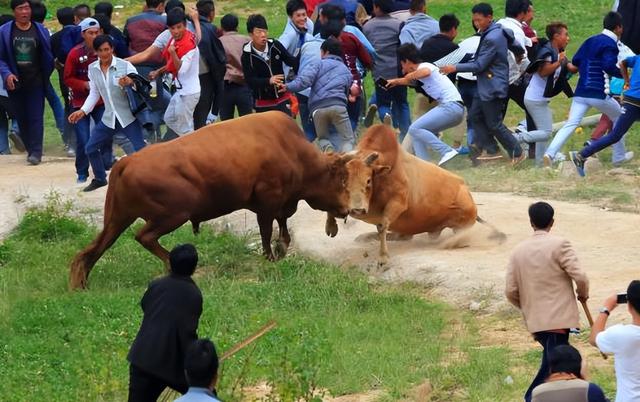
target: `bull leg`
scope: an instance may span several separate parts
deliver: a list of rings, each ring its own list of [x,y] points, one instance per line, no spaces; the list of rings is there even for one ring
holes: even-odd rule
[[[388,262],[389,257],[387,243],[387,233],[390,226],[408,207],[408,199],[406,193],[405,195],[397,197],[389,201],[385,207],[382,218],[380,223],[376,225],[378,231],[380,243],[380,254],[378,264],[379,267],[384,267]]]
[[[272,226],[274,218],[270,216],[268,218],[262,214],[257,214],[257,218],[261,237],[263,249],[263,253],[269,261],[276,261],[271,247],[271,239],[273,230],[273,226]]]
[[[172,218],[174,219],[163,221],[163,224],[158,224],[154,221],[150,220],[139,230],[135,237],[136,240],[144,247],[159,258],[165,265],[166,270],[169,271],[169,251],[167,250],[159,244],[158,239],[164,235],[175,230],[187,221],[186,217],[179,216]]]
[[[388,228],[388,224],[382,223],[376,225],[377,230],[380,243],[380,248],[378,264],[379,267],[383,267],[387,265],[388,260],[387,234]]]
[[[290,234],[288,230],[287,223],[287,218],[276,218],[279,226],[279,238],[275,250],[275,257],[278,259],[284,258],[286,254],[291,241]]]
[[[433,241],[438,240],[441,234],[442,229],[432,232],[429,232],[428,235],[429,239]]]
[[[334,237],[337,235],[338,231],[338,226],[335,218],[332,214],[328,213],[327,214],[325,226],[325,233],[330,237]]]

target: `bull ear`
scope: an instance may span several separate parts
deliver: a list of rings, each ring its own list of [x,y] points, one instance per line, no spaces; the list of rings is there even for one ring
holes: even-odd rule
[[[376,175],[380,175],[385,174],[390,172],[391,168],[390,166],[386,165],[382,165],[378,166],[375,166],[374,171]]]
[[[377,152],[373,152],[367,156],[364,161],[367,166],[370,166],[378,159],[379,155]]]

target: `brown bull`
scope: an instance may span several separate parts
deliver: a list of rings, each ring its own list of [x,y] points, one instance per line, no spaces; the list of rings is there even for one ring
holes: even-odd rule
[[[307,141],[295,121],[280,112],[268,112],[248,116],[202,128],[192,134],[167,143],[150,146],[117,162],[110,173],[105,203],[103,230],[91,244],[75,256],[70,269],[70,288],[85,287],[90,270],[102,255],[115,241],[123,231],[139,218],[147,222],[134,236],[139,243],[166,263],[169,252],[158,243],[158,239],[190,220],[196,233],[200,223],[240,209],[248,209],[256,213],[265,254],[271,261],[275,258],[270,244],[273,220],[277,220],[279,227],[279,242],[282,247],[280,254],[284,255],[290,242],[286,221],[296,211],[298,200],[305,200],[312,208],[326,211],[337,216],[346,216],[349,209],[347,158],[332,154],[324,155]]]
[[[476,221],[484,223],[477,215],[477,207],[463,179],[433,164],[423,161],[404,151],[398,142],[392,129],[384,125],[377,125],[370,128],[363,136],[357,148],[357,158],[348,166],[350,181],[350,216],[363,221],[376,225],[380,241],[380,265],[388,262],[387,231],[406,236],[427,232],[433,237],[437,237],[444,228],[461,229],[472,226]],[[334,220],[328,219],[326,230],[328,235],[333,236],[338,231]],[[494,236],[505,236],[494,229]]]

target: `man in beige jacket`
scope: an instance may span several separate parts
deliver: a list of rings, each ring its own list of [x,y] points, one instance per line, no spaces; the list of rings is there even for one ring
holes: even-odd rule
[[[555,346],[568,343],[569,328],[579,328],[579,315],[572,280],[576,283],[578,300],[588,300],[588,280],[585,273],[580,268],[577,257],[569,241],[549,233],[554,223],[554,209],[546,202],[536,202],[529,207],[530,222],[535,234],[532,237],[520,243],[512,253],[507,270],[505,295],[510,302],[521,310],[528,330],[543,347],[542,361],[539,371],[525,395],[525,401],[530,402],[533,388],[542,383],[549,374],[548,355]]]

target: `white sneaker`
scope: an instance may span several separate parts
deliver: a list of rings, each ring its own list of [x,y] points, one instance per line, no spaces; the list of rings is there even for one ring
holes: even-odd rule
[[[452,150],[443,155],[441,159],[438,163],[438,166],[442,166],[443,165],[458,155],[458,151],[457,151],[453,149]]]
[[[626,152],[623,160],[619,161],[612,162],[613,165],[617,167],[621,165],[626,162],[630,161],[634,157],[634,153],[633,151],[629,151],[627,152]]]

